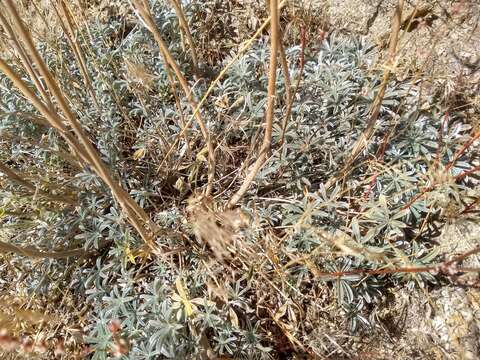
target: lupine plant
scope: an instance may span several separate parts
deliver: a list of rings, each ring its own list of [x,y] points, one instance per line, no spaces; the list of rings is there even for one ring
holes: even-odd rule
[[[383,85],[381,51],[367,40],[335,33],[306,45],[305,37],[277,51],[289,67],[277,66],[271,142],[264,162],[236,206],[227,205],[259,157],[269,90],[270,35],[262,33],[238,54],[238,43],[230,49],[223,39],[218,49],[204,49],[206,29],[198,25],[204,16],[215,17],[219,2],[173,1],[112,1],[104,16],[86,18],[68,27],[68,19],[79,9],[62,1],[55,2],[63,35],[55,41],[36,39],[35,46],[109,175],[122,190],[112,187],[90,155],[80,157],[65,135],[73,130],[53,128],[6,72],[0,74],[0,163],[2,167],[0,250],[2,301],[12,298],[38,298],[39,304],[26,301],[18,307],[43,312],[61,315],[48,324],[24,317],[16,322],[0,304],[0,344],[22,344],[23,353],[41,352],[46,356],[81,356],[97,359],[229,358],[242,359],[269,359],[355,355],[340,349],[351,344],[352,336],[369,337],[381,330],[377,310],[392,289],[406,287],[412,291],[444,283],[463,271],[451,267],[437,243],[438,229],[453,217],[466,217],[478,202],[479,127],[466,112],[452,110],[440,96],[422,97],[420,83],[410,79],[389,81],[380,105],[374,133],[350,167],[332,186],[329,182],[351,158],[352,149],[366,128],[374,103]],[[192,102],[184,93],[155,36],[155,26],[191,89],[191,97],[198,103],[217,79],[200,110],[215,151],[215,178],[211,183],[211,159],[201,123],[194,121]],[[56,100],[49,101],[27,65],[19,59],[21,47],[14,48],[3,61],[63,123],[67,121]],[[178,18],[197,21],[191,28],[192,44]],[[1,36],[5,44],[23,40],[12,35]],[[3,31],[12,21],[12,13],[2,20]],[[69,31],[75,34],[75,47],[68,40]],[[231,28],[220,17],[216,26]],[[139,228],[132,217],[146,221]],[[205,195],[204,190],[211,185],[214,193]],[[193,45],[200,59],[192,59]],[[245,28],[262,26],[258,20]]]

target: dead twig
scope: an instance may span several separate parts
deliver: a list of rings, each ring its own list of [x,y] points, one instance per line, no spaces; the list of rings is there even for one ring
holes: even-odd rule
[[[22,40],[23,46],[17,41],[20,51],[24,51],[28,57],[27,61],[39,72],[46,86],[51,104],[56,103],[65,117],[66,121],[73,131],[68,128],[63,119],[51,106],[44,104],[27,85],[19,75],[4,61],[0,58],[0,71],[2,71],[45,118],[53,128],[57,129],[82,160],[90,165],[99,177],[105,182],[120,205],[128,220],[152,250],[156,250],[151,233],[156,233],[157,229],[143,209],[139,206],[119,184],[102,161],[99,154],[91,143],[78,120],[68,105],[66,99],[59,86],[36,49],[30,33],[21,19],[12,0],[5,0],[5,6],[16,31],[14,36]]]
[[[240,188],[231,198],[227,204],[227,208],[230,208],[236,205],[243,196],[250,186],[259,170],[263,167],[267,159],[268,153],[270,150],[274,115],[274,111],[276,88],[276,79],[277,57],[279,46],[280,33],[279,30],[279,17],[278,4],[277,0],[270,0],[271,29],[270,54],[267,106],[265,117],[265,130],[263,142],[257,159],[253,165],[250,171],[245,178]]]
[[[301,33],[301,45],[299,61],[299,67],[300,67],[299,71],[293,91],[290,97],[290,101],[287,103],[287,107],[284,118],[282,122],[282,129],[280,142],[279,146],[282,147],[284,143],[285,139],[285,134],[288,123],[291,113],[293,105],[293,100],[298,91],[302,77],[304,67],[305,63],[305,55],[306,39],[305,30],[302,26]]]
[[[197,105],[187,81],[173,57],[168,49],[168,47],[164,41],[150,11],[148,3],[144,0],[132,0],[132,5],[137,15],[149,31],[153,34],[154,38],[158,45],[166,66],[170,66],[173,70],[191,106],[194,111],[194,115],[198,123],[203,136],[205,140],[208,152],[208,163],[209,167],[208,174],[208,183],[205,191],[206,195],[211,195],[215,173],[215,163],[216,163],[214,151],[215,151],[206,125],[199,111],[195,112]]]
[[[187,21],[182,8],[180,2],[176,0],[170,0],[171,3],[175,11],[181,27],[185,33],[186,38],[189,45],[192,57],[192,62],[194,70],[194,73],[198,75],[198,58],[194,41],[191,34]]]
[[[42,196],[56,202],[60,202],[65,203],[71,205],[76,205],[77,201],[69,196],[65,195],[56,195],[40,189],[29,181],[23,178],[13,170],[8,167],[4,163],[0,162],[0,172],[4,173],[11,181],[31,191],[35,194]]]
[[[367,126],[354,145],[350,155],[345,164],[338,174],[328,180],[325,186],[328,189],[340,179],[343,178],[344,174],[351,166],[361,152],[367,145],[374,132],[376,123],[379,116],[381,106],[386,90],[387,85],[395,63],[396,53],[402,18],[402,12],[404,4],[404,0],[399,0],[393,17],[389,46],[388,57],[379,91],[371,107],[370,113],[370,117],[367,123]]]

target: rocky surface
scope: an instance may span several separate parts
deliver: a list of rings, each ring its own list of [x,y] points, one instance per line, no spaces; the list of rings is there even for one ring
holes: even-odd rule
[[[387,319],[393,323],[390,342],[379,346],[386,350],[385,357],[396,359],[445,359],[472,360],[480,358],[480,291],[476,289],[466,289],[454,286],[447,286],[429,292],[425,290],[411,292],[405,289],[395,293],[394,304],[388,304],[389,310]],[[392,308],[397,309],[392,313],[390,312]]]
[[[404,27],[400,36],[397,76],[404,77],[414,74],[424,82],[426,88],[433,91],[440,88],[445,90],[447,96],[457,92],[465,92],[461,95],[469,98],[478,110],[480,105],[480,3],[475,0],[454,1],[448,0],[432,0],[428,1],[406,1],[403,13]],[[364,35],[383,47],[390,31],[390,24],[397,0],[376,0],[372,1],[358,0],[326,0],[323,4],[332,29],[348,33]],[[413,15],[412,21],[407,19]]]
[[[419,18],[415,27],[408,32],[406,27],[401,31],[396,72],[396,77],[416,77],[422,81],[427,94],[438,96],[448,101],[460,101],[471,105],[467,111],[478,114],[480,106],[480,3],[476,1],[435,0],[431,1],[405,1],[404,20],[414,11],[413,3],[417,3],[419,9],[428,9],[425,16]],[[388,358],[405,359],[480,359],[480,289],[461,285],[470,282],[478,282],[478,274],[470,274],[449,285],[430,290],[425,289],[396,291],[391,302],[387,305],[383,323],[392,337],[381,346],[383,355]],[[390,24],[397,0],[325,0],[324,4],[332,30],[337,30],[347,33],[364,35],[379,46],[384,46],[390,30]],[[464,253],[480,245],[480,225],[478,219],[451,222],[444,227],[438,241],[443,252],[452,256]],[[480,268],[480,255],[475,255],[465,259],[462,265]]]

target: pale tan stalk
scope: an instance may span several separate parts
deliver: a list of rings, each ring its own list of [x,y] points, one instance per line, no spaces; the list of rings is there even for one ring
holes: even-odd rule
[[[390,35],[388,57],[379,91],[370,109],[370,117],[367,123],[367,126],[353,146],[351,153],[338,175],[334,176],[327,181],[325,188],[329,188],[345,175],[361,152],[367,145],[374,132],[376,123],[378,118],[388,82],[394,65],[396,60],[397,48],[398,40],[402,22],[402,13],[404,5],[404,0],[399,0],[396,7],[392,22],[392,26]]]
[[[286,105],[287,109],[291,107],[291,103],[293,99],[292,94],[291,80],[288,63],[285,52],[285,49],[283,43],[283,35],[280,31],[279,42],[279,55],[280,61],[284,75],[285,79],[285,93]],[[288,113],[285,117],[285,121],[288,121]]]
[[[56,195],[40,189],[32,183],[30,181],[26,180],[13,170],[8,167],[4,163],[0,162],[0,172],[4,173],[11,181],[41,196],[49,199],[53,201],[66,203],[71,205],[75,205],[78,203],[73,199],[69,196],[63,195]]]
[[[72,18],[78,28],[79,27],[79,23],[77,21],[76,16],[79,16],[83,22],[82,27],[86,32],[88,36],[89,43],[91,44],[94,42],[90,30],[89,22],[86,17],[86,13],[85,9],[82,8],[80,1],[77,0],[76,3],[77,10],[75,14],[76,15],[72,15]],[[70,2],[72,3],[67,3],[66,5],[70,13],[73,14],[73,12],[69,5],[74,2]]]
[[[40,80],[39,76],[35,70],[32,66],[27,54],[21,45],[18,41],[14,32],[12,28],[3,15],[0,10],[0,23],[10,38],[13,43],[14,48],[16,49],[18,54],[25,69],[34,83],[37,89],[41,95],[46,104],[53,109],[53,104],[51,104],[50,99],[43,85]]]
[[[77,147],[83,146],[89,163],[93,169],[102,179],[111,190],[113,195],[118,202],[130,222],[148,245],[153,249],[155,248],[153,241],[145,226],[150,225],[152,233],[156,231],[148,216],[145,212],[114,179],[84,132],[81,126],[67,104],[66,100],[57,84],[54,80],[36,49],[29,33],[20,18],[12,0],[5,0],[6,7],[27,50],[32,57],[50,92],[79,140]],[[60,118],[46,107],[31,91],[3,60],[0,60],[0,67],[16,84],[24,94],[48,120],[54,123],[61,123]],[[12,79],[16,78],[16,82]]]
[[[42,108],[45,114],[49,116],[44,116],[49,125],[59,131],[59,132],[65,139],[70,146],[71,146],[75,153],[79,154],[80,158],[86,162],[89,161],[88,157],[84,150],[66,127],[61,118],[54,114],[53,114],[52,110],[42,103],[14,71],[0,58],[0,70],[6,74],[25,96],[37,109]]]
[[[190,49],[192,57],[192,61],[194,69],[195,74],[198,74],[198,58],[194,41],[191,34],[188,23],[185,16],[182,8],[180,3],[176,0],[170,0],[171,3],[175,11],[181,27],[185,33]]]
[[[151,31],[159,47],[165,62],[165,66],[170,66],[173,70],[193,110],[197,109],[197,104],[193,96],[190,88],[186,79],[183,75],[179,67],[171,54],[160,33],[151,14],[147,3],[143,0],[133,0],[134,8],[148,30]],[[216,164],[214,149],[208,130],[200,112],[194,112],[194,115],[198,123],[203,136],[205,140],[208,151],[208,163],[209,167],[208,174],[208,184],[205,192],[207,196],[211,194],[212,190],[215,173],[215,162]]]
[[[263,142],[258,157],[249,173],[248,173],[239,189],[227,203],[227,207],[230,208],[236,205],[246,192],[250,186],[259,170],[263,167],[267,159],[268,153],[270,151],[274,114],[274,108],[276,92],[276,79],[277,57],[279,46],[279,17],[278,4],[277,0],[270,0],[271,29],[270,54],[268,89],[267,108],[265,118],[265,130]]]
[[[293,99],[299,84],[299,80],[301,77],[301,72],[297,80],[297,84],[295,88],[292,93],[291,80],[289,70],[282,39],[283,39],[283,34],[281,36],[279,47],[279,51],[280,59],[285,78],[286,103],[286,111],[284,117],[282,121],[282,128],[279,145],[281,148],[283,145],[285,136],[285,132],[287,127],[291,112],[293,104]]]
[[[16,35],[4,16],[0,12],[0,23],[7,32],[10,37],[14,47],[17,51],[23,65],[33,82],[37,90],[41,95],[45,103],[50,110],[50,111],[54,111],[54,106],[51,101],[50,97],[41,81],[39,75],[32,65],[32,61],[29,57],[27,53],[18,40]],[[78,148],[72,144],[71,136],[67,136],[66,140],[76,154],[84,163],[87,162],[86,155],[82,148]],[[64,124],[63,119],[54,127],[63,132],[66,133],[68,132]],[[34,118],[32,116],[31,120],[37,122],[38,117]]]
[[[86,63],[85,57],[83,53],[82,49],[75,35],[75,31],[72,19],[69,10],[66,6],[64,0],[59,0],[60,8],[65,19],[65,22],[56,6],[54,6],[56,12],[58,16],[60,23],[68,42],[72,50],[78,65],[86,86],[91,95],[93,101],[98,111],[100,111],[100,107],[98,102],[96,96],[92,83],[91,78]]]
[[[45,71],[48,72],[36,50],[30,35],[26,29],[15,8],[12,4],[11,0],[7,0],[7,3],[18,32],[28,48],[33,49],[33,53],[28,54],[28,52],[20,43],[17,38],[18,35],[12,31],[12,35],[15,48],[20,55],[25,54],[22,58],[22,63],[33,80],[37,90],[41,95],[50,111],[51,112],[55,111],[52,101],[50,97],[53,94],[48,94],[46,90],[50,87],[48,81],[51,77],[45,77]],[[75,140],[65,125],[64,118],[58,117],[56,122],[51,124],[64,134],[66,140],[78,157],[85,163],[89,163],[88,155],[82,147],[74,144]],[[12,29],[4,17],[2,17],[2,25],[7,29]],[[33,71],[34,67],[33,64],[40,58],[41,63],[36,71]],[[39,79],[41,75],[47,86],[46,89]],[[33,60],[29,57],[34,57],[34,62]],[[32,68],[32,72],[27,70]],[[37,75],[37,71],[39,71],[40,75]],[[43,63],[44,68],[40,67]]]
[[[162,162],[159,166],[159,170],[163,166],[164,162],[175,148],[180,138],[184,135],[191,125],[196,115],[204,104],[215,87],[220,81],[230,68],[240,57],[243,54],[248,50],[256,39],[260,36],[271,21],[271,16],[269,16],[262,24],[252,36],[244,43],[235,55],[229,62],[220,72],[215,79],[211,83],[200,101],[187,122],[180,132],[177,136],[174,142],[170,147]],[[283,0],[279,6],[280,10],[285,4],[287,0]]]
[[[12,0],[5,0],[5,1],[17,28],[24,42],[26,47],[32,56],[52,95],[57,101],[60,108],[86,149],[89,159],[97,169],[103,176],[105,170],[103,165],[97,157],[94,149],[89,140],[87,140],[83,131],[75,117],[71,111],[61,91],[56,82],[51,75],[45,64],[34,46],[33,41],[29,33],[25,27],[18,14]]]
[[[17,39],[15,34],[9,23],[6,20],[0,12],[0,22],[10,36],[13,43],[13,46],[21,58],[21,62],[35,85],[35,87],[42,97],[50,111],[55,111],[54,105],[51,101],[50,97],[41,81],[39,76],[32,65],[32,61],[25,50]],[[53,126],[67,135],[66,136],[66,140],[72,149],[83,163],[87,163],[88,161],[87,157],[83,148],[73,145],[73,137],[68,132],[63,119],[59,119],[61,120]],[[18,114],[25,117],[39,125],[48,126],[52,126],[42,118],[34,114],[20,113]]]
[[[95,171],[109,187],[117,201],[118,201],[130,222],[146,242],[149,245],[154,246],[150,236],[143,227],[148,223],[148,217],[144,212],[114,180],[108,173],[108,171],[101,162],[102,172],[98,171],[97,164],[101,161],[90,143],[91,150],[87,152],[88,160],[91,160],[92,156],[96,156],[96,164],[89,161],[89,163]],[[72,137],[70,133],[62,131],[61,119],[54,113],[49,110],[35,95],[13,70],[0,58],[0,70],[11,79],[14,84],[23,94],[52,125],[53,127],[57,128],[64,137],[69,138],[72,145],[78,152],[80,145],[76,139]],[[132,209],[132,203],[136,205],[139,209]],[[85,137],[83,142],[84,144],[88,141]],[[138,216],[143,212],[145,217]]]

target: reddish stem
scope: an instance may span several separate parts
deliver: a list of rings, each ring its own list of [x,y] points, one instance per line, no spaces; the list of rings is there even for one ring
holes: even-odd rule
[[[376,180],[378,176],[378,174],[375,174],[372,179],[367,190],[365,191],[364,195],[364,199],[367,200],[369,195],[371,192],[375,184]]]
[[[480,272],[480,268],[464,267],[459,267],[453,266],[454,264],[480,252],[480,246],[475,248],[456,257],[449,261],[444,262],[434,266],[416,267],[409,267],[389,269],[372,269],[374,270],[357,269],[348,271],[328,272],[319,272],[315,275],[338,277],[352,275],[358,275],[362,274],[367,275],[396,274],[394,273],[411,273],[434,272],[444,273],[448,275],[452,275],[464,272]]]
[[[480,130],[468,141],[464,145],[457,153],[452,161],[448,164],[446,166],[444,171],[449,171],[458,158],[473,144],[473,142],[480,138]],[[440,183],[434,182],[433,184],[425,188],[405,205],[402,208],[402,210],[409,208],[412,204],[426,193],[431,191]],[[470,175],[480,170],[480,165],[473,168],[465,171],[455,176],[453,180],[458,181],[469,175]]]
[[[477,131],[462,147],[455,155],[451,162],[446,165],[445,170],[446,171],[448,171],[454,164],[468,149],[476,140],[480,138],[480,131]]]
[[[444,118],[440,123],[439,133],[438,138],[438,146],[436,154],[436,158],[434,168],[437,168],[440,162],[440,156],[441,150],[443,143],[443,136],[444,126],[445,124],[448,120],[449,116],[449,112],[447,111],[446,110]]]
[[[464,214],[470,212],[473,208],[474,206],[480,202],[480,197],[476,199],[472,202],[472,203],[466,206],[465,209],[459,214]]]
[[[465,171],[461,173],[456,176],[455,175],[455,180],[457,181],[462,179],[467,176],[472,174],[480,170],[480,166],[477,166],[471,169]]]

